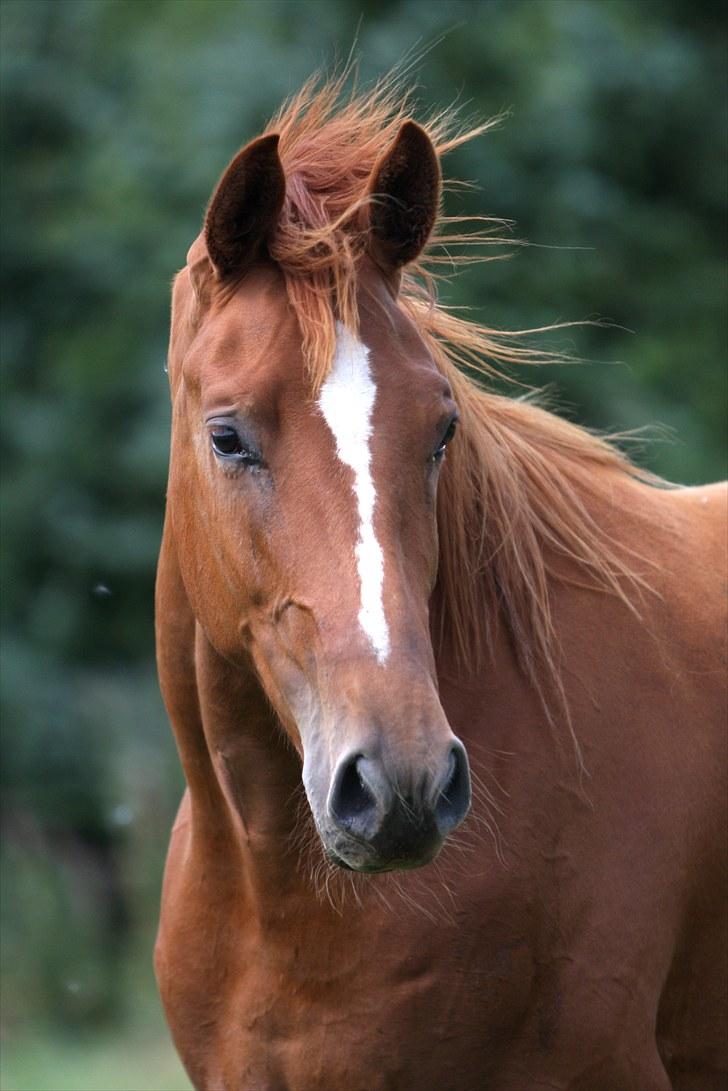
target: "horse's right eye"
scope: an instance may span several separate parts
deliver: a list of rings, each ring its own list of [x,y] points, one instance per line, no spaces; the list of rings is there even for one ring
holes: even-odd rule
[[[216,426],[210,433],[211,444],[214,452],[218,455],[224,457],[232,457],[244,455],[245,450],[236,430],[231,427],[225,426]]]

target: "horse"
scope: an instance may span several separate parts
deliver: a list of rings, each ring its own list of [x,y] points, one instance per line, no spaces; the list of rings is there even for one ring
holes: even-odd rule
[[[230,163],[212,194],[201,231],[174,282],[168,367],[172,406],[170,472],[156,592],[158,671],[187,785],[171,835],[155,954],[157,981],[175,1045],[195,1087],[207,1091],[661,1091],[723,1088],[728,1064],[725,1034],[725,487],[667,487],[640,469],[614,443],[486,382],[490,373],[544,359],[518,331],[496,332],[439,304],[431,269],[458,245],[492,241],[494,222],[482,219],[469,231],[441,213],[443,155],[489,126],[464,130],[448,110],[420,122],[396,80],[363,90],[325,79],[308,83]]]

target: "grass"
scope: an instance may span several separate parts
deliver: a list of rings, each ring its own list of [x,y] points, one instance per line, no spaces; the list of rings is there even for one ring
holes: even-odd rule
[[[190,1091],[191,1085],[175,1053],[169,1037],[164,1037],[156,1026],[153,1032],[137,1027],[119,1031],[114,1035],[73,1038],[37,1033],[13,1040],[10,1036],[4,1041],[0,1055],[0,1091]]]

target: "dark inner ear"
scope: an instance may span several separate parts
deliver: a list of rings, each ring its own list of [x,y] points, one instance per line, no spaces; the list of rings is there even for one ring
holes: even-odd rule
[[[260,256],[281,212],[285,194],[285,178],[278,154],[278,134],[270,134],[259,138],[242,149],[232,161],[223,175],[211,199],[206,215],[204,232],[208,253],[220,277],[226,279],[238,277]]]
[[[370,193],[374,199],[370,207],[371,244],[373,257],[381,264],[395,269],[415,259],[425,246],[434,226],[438,211],[441,191],[441,174],[437,153],[427,133],[416,123],[409,121],[403,124],[392,147],[375,167],[370,184]]]

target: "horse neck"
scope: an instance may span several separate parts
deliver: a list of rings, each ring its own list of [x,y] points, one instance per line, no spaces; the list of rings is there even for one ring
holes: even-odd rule
[[[300,760],[285,735],[250,663],[232,664],[217,653],[198,624],[196,628],[195,664],[202,721],[212,765],[243,849],[254,857],[258,855],[268,858],[278,850],[285,851],[285,841],[295,830],[299,798],[302,789]]]
[[[251,666],[247,664],[231,664],[216,652],[198,624],[196,628],[195,659],[198,694],[202,722],[211,764],[219,789],[214,814],[208,814],[203,821],[206,826],[224,821],[228,829],[227,847],[231,866],[242,864],[248,895],[263,908],[270,899],[278,900],[283,893],[290,893],[301,885],[297,842],[300,838],[299,823],[308,821],[306,808],[302,806],[301,762],[286,737]],[[215,839],[209,847],[217,854],[221,849]]]
[[[253,895],[257,884],[280,892],[297,880],[296,858],[292,845],[301,816],[301,762],[286,738],[250,665],[232,664],[218,654],[195,619],[181,580],[171,535],[165,531],[157,582],[157,645],[160,680],[189,790],[191,819],[192,851],[203,858],[244,875]]]

